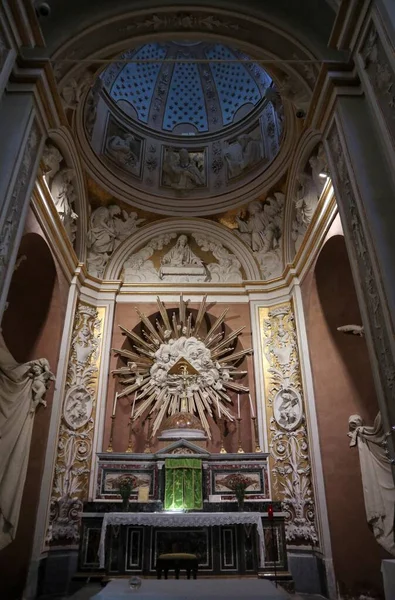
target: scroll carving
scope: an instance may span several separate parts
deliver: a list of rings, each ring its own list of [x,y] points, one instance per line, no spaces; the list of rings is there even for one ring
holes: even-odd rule
[[[309,444],[304,405],[298,346],[293,312],[289,302],[270,309],[260,308],[260,323],[266,379],[266,390],[269,446],[271,454],[273,485],[276,499],[281,500],[283,509],[286,515],[286,540],[292,543],[308,543],[314,545],[318,544],[318,535],[315,517],[316,513],[309,449]]]
[[[52,543],[58,540],[64,540],[74,543],[78,542],[79,532],[78,524],[81,501],[87,497],[94,428],[98,375],[100,364],[100,351],[104,317],[104,310],[80,303],[77,307],[72,337],[62,414],[58,442],[57,454],[51,503],[50,523],[47,535],[47,542]]]

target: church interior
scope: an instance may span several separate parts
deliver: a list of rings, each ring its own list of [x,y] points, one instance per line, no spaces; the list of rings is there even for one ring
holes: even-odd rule
[[[205,0],[187,3],[177,0],[3,0],[0,9],[0,312],[0,594],[1,600],[157,598],[322,598],[346,600],[395,600],[395,202],[395,2],[391,0]]]

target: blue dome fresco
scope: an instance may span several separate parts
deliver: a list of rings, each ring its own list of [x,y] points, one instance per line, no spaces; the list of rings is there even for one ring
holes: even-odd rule
[[[102,73],[102,80],[107,93],[123,112],[133,119],[156,130],[171,134],[206,134],[234,124],[251,112],[264,97],[265,91],[272,83],[270,76],[256,63],[252,62],[248,56],[238,50],[219,43],[195,42],[167,42],[165,43],[149,43],[124,53],[118,62],[112,64]]]

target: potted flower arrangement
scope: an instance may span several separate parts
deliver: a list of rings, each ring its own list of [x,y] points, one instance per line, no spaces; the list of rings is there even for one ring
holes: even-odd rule
[[[128,512],[129,506],[129,500],[131,493],[135,487],[134,482],[132,478],[123,476],[119,478],[118,483],[118,490],[120,495],[122,499],[122,512]]]
[[[231,475],[228,479],[226,486],[234,492],[238,502],[239,511],[244,511],[244,506],[245,494],[246,490],[251,484],[251,478],[247,477],[240,473],[236,473]]]

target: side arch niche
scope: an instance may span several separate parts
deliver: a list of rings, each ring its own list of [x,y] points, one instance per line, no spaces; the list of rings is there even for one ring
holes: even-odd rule
[[[152,260],[155,251],[159,250],[166,255],[178,244],[183,244],[179,237],[186,237],[193,247],[191,251],[195,256],[200,251],[211,257],[209,261],[201,260],[206,270],[206,277],[196,269],[196,278],[187,278],[187,282],[225,283],[234,284],[243,281],[257,281],[261,279],[259,268],[250,250],[243,241],[225,227],[211,221],[199,219],[186,219],[181,221],[177,219],[171,219],[143,227],[122,243],[114,252],[110,259],[103,278],[111,281],[121,279],[124,266],[127,261],[133,272],[134,264],[136,273],[145,270],[148,275],[137,279],[131,279],[130,283],[185,282],[181,271],[179,271],[181,279],[161,279],[164,275],[160,271],[161,265]]]

